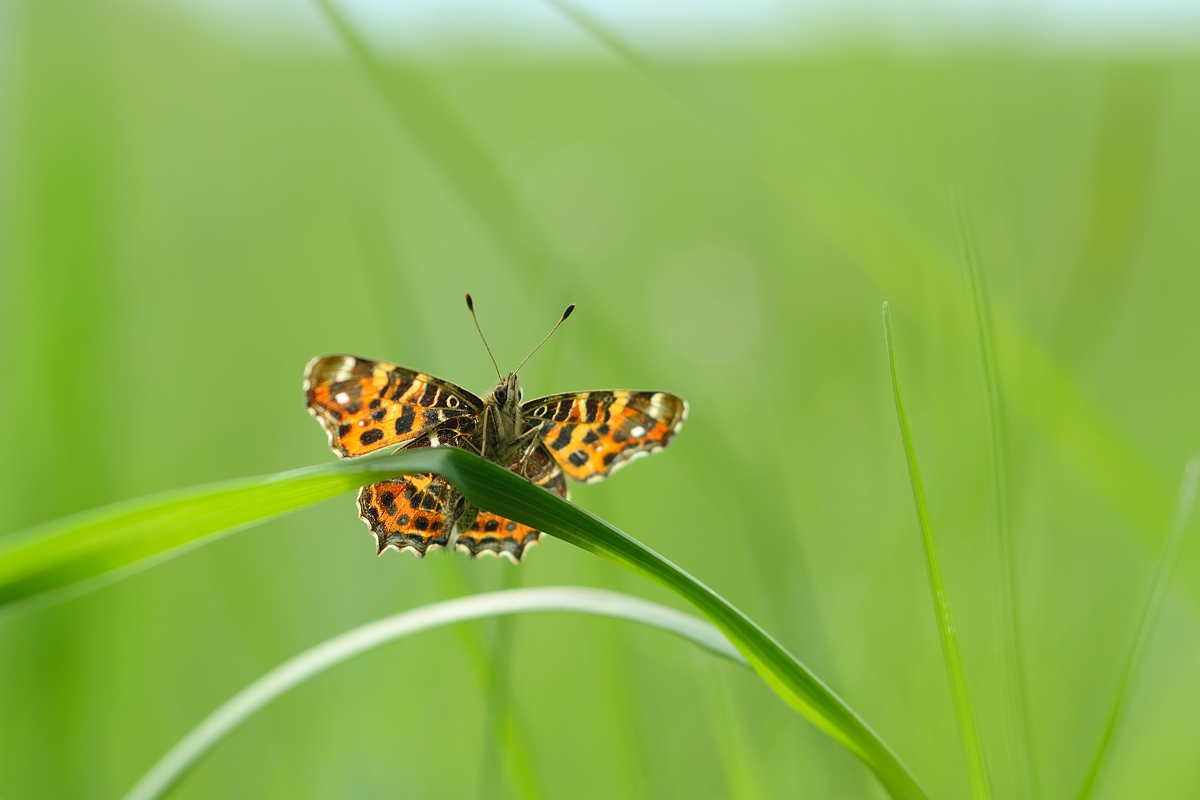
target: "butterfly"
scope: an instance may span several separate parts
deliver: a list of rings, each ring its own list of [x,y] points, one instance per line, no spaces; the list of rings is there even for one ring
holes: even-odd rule
[[[331,355],[314,358],[306,367],[303,384],[308,411],[324,429],[331,448],[341,458],[356,458],[385,448],[460,447],[504,467],[565,499],[570,498],[566,478],[591,483],[604,479],[631,461],[663,449],[682,428],[689,405],[677,395],[658,391],[596,391],[556,394],[523,403],[517,372],[575,309],[571,304],[547,337],[505,378],[496,367],[498,383],[481,398],[446,380],[395,364],[347,355]],[[517,563],[542,532],[476,507],[441,476],[430,473],[409,475],[363,487],[358,494],[359,514],[375,538],[378,555],[388,548],[413,551],[418,557],[439,546],[466,552],[473,557],[483,554],[502,555]],[[468,293],[467,305],[475,318],[473,303]]]

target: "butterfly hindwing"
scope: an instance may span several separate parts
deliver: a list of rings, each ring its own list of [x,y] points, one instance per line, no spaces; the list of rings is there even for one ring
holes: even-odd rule
[[[358,493],[359,516],[367,524],[376,540],[377,554],[392,546],[400,552],[409,547],[421,558],[430,547],[448,545],[452,529],[464,511],[465,501],[460,492],[440,476],[428,473],[406,476],[362,487]],[[446,421],[434,430],[421,435],[409,443],[407,449],[435,446],[462,446],[476,425],[474,418],[462,417]]]
[[[539,435],[565,473],[576,480],[591,482],[601,480],[632,460],[662,450],[680,429],[687,415],[688,403],[673,394],[647,391],[597,391],[555,395],[531,401],[522,407],[526,422],[539,427]]]
[[[408,442],[452,419],[477,416],[483,409],[482,401],[466,390],[432,376],[392,364],[344,355],[319,357],[308,364],[303,381],[308,410],[326,431],[331,448],[342,458],[356,457],[388,447]]]
[[[445,546],[449,541],[453,524],[461,513],[464,501],[458,490],[438,475],[429,473],[405,476],[364,487],[360,490],[358,500],[361,518],[369,527],[376,540],[377,554],[389,547],[402,551],[407,548],[413,549],[418,556],[423,556],[430,547]]]

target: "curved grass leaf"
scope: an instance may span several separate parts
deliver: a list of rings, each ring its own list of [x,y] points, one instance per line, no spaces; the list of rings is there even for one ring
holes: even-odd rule
[[[894,798],[925,798],[924,793],[892,752],[853,710],[782,646],[722,597],[653,551],[602,520],[494,464],[454,447],[423,449],[181,491],[125,503],[61,520],[9,538],[0,544],[0,600],[12,601],[134,564],[279,515],[352,488],[403,474],[435,472],[448,478],[476,505],[543,531],[651,579],[688,601],[724,633],[764,681],[795,709],[859,757],[870,768]]]
[[[698,610],[723,632],[765,682],[795,709],[861,759],[895,798],[918,798],[926,795],[892,752],[853,710],[782,646],[727,601],[675,565],[626,534],[584,510],[545,491],[535,490],[522,477],[462,451],[439,447],[429,455],[444,457],[444,465],[427,469],[446,476],[476,505],[546,532],[652,580],[676,593]]]
[[[281,695],[330,668],[394,640],[439,627],[483,618],[534,612],[577,612],[628,620],[673,633],[730,660],[747,665],[741,655],[715,627],[695,617],[642,599],[604,590],[569,587],[545,587],[484,593],[437,603],[389,616],[347,631],[293,657],[246,687],[208,716],[173,747],[126,794],[124,800],[152,800],[163,796],[187,774],[211,749],[246,720]]]
[[[913,442],[904,407],[898,380],[891,326],[889,305],[885,302],[883,306],[884,328],[896,408],[905,449],[916,509],[922,534],[931,593],[933,597],[947,675],[949,681],[962,744],[966,758],[972,794],[979,800],[987,800],[991,795],[983,751],[971,704],[955,630],[922,486]]]

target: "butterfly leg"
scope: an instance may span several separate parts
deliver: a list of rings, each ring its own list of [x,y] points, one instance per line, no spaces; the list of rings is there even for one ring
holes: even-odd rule
[[[530,458],[537,449],[539,442],[537,435],[539,428],[533,427],[521,434],[514,443],[521,448],[521,454],[513,470],[531,482],[534,482],[533,478],[528,475],[527,466]],[[523,443],[522,440],[528,440]]]

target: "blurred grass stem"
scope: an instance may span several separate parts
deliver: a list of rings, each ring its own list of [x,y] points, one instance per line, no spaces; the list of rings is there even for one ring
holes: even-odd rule
[[[1031,739],[1020,649],[1019,616],[1013,540],[1008,511],[1009,504],[1007,487],[1008,465],[1003,404],[992,336],[988,294],[975,247],[965,201],[960,195],[954,203],[959,232],[959,239],[977,336],[985,391],[984,396],[988,423],[992,512],[991,541],[994,560],[997,566],[997,615],[1000,621],[1000,646],[1002,661],[1005,725],[1009,740],[1008,763],[1015,795],[1019,798],[1036,797],[1036,771],[1032,762]]]
[[[934,604],[947,676],[949,682],[972,793],[976,800],[990,800],[991,792],[979,731],[972,709],[956,633],[942,575],[931,523],[921,482],[915,450],[903,402],[898,378],[891,324],[889,305],[886,301],[883,305],[884,328],[897,414],[904,444],[915,504],[923,541],[931,593]]]
[[[1127,708],[1132,690],[1136,684],[1139,671],[1168,591],[1172,573],[1178,561],[1195,504],[1197,485],[1200,481],[1200,453],[1190,459],[1185,469],[1175,510],[1167,536],[1162,547],[1151,592],[1145,603],[1136,631],[1135,639],[1119,678],[1115,697],[1091,763],[1077,795],[1077,800],[1087,800],[1092,797],[1104,769]]]

